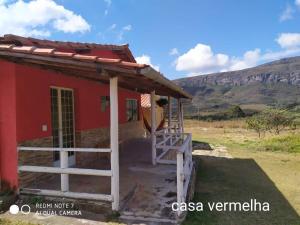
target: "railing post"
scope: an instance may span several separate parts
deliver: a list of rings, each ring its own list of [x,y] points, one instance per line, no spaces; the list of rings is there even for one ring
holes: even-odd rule
[[[166,132],[164,130],[163,134],[164,146],[165,147],[167,143],[166,142]]]
[[[156,165],[156,137],[155,133],[156,129],[156,108],[155,95],[155,91],[152,91],[151,94],[151,131],[152,149],[152,164],[155,165]]]
[[[184,181],[183,164],[183,153],[181,152],[177,152],[177,202],[179,205],[183,202],[184,202],[183,196],[184,188]],[[178,216],[180,216],[182,212],[179,209],[178,212]]]
[[[171,133],[171,127],[172,113],[171,101],[171,97],[169,95],[168,97],[168,132]]]
[[[60,154],[60,169],[61,167],[63,169],[68,168],[68,153],[67,151],[63,151],[63,150],[61,147]],[[67,174],[61,174],[61,191],[65,192],[69,191],[69,175]]]
[[[180,104],[181,106],[181,102],[179,98],[177,100],[177,113],[178,127],[178,131],[181,132],[182,131],[181,126],[182,125],[181,120],[181,113],[180,112],[181,108]]]
[[[112,77],[114,78],[110,78],[110,136],[111,158],[111,168],[112,172],[111,183],[111,194],[113,199],[112,206],[112,210],[117,211],[119,210],[119,153],[118,132],[118,78],[116,77]]]

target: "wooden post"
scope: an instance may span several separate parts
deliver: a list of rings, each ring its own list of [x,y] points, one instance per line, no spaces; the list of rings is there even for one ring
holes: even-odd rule
[[[181,109],[180,105],[181,105],[180,99],[177,99],[177,115],[179,132],[182,132],[182,129],[181,124],[182,126],[181,119],[181,115],[180,111]]]
[[[171,133],[171,124],[172,116],[172,112],[171,109],[172,111],[171,104],[171,98],[172,97],[168,96],[168,132]]]
[[[113,199],[112,206],[112,210],[117,211],[119,210],[119,153],[118,132],[118,78],[116,77],[112,77],[114,78],[110,78],[110,136],[111,158],[111,168],[112,172],[111,183],[111,192]]]
[[[155,91],[152,91],[151,94],[151,131],[152,149],[152,164],[155,165],[156,165],[156,137],[155,133],[156,129],[156,108],[155,95]]]
[[[183,201],[184,201],[183,197],[184,185],[183,168],[183,153],[179,152],[177,154],[177,202],[180,206]],[[182,212],[179,209],[178,212],[178,216],[180,216]]]
[[[181,124],[181,132],[184,133],[184,124],[183,109],[183,105],[181,100],[180,103],[180,110]]]

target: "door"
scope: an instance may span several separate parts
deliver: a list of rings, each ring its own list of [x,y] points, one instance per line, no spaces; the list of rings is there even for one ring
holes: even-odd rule
[[[73,90],[64,88],[52,87],[50,93],[51,91],[51,109],[52,129],[53,143],[53,147],[72,148],[75,146],[75,140],[74,117],[74,101]],[[54,166],[60,166],[60,153],[56,151],[53,156],[54,162]],[[69,158],[69,166],[75,165],[75,152],[68,152]]]

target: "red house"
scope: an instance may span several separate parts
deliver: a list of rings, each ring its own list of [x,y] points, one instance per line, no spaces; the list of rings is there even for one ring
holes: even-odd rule
[[[184,146],[178,149],[177,161],[172,161],[183,170],[187,170],[186,175],[191,171],[192,165],[189,142],[191,138],[183,135],[183,121],[180,98],[190,98],[190,95],[147,65],[137,64],[127,45],[107,45],[52,41],[21,37],[13,35],[6,35],[0,39],[0,178],[11,186],[17,188],[21,194],[35,194],[75,198],[98,199],[112,202],[113,211],[119,209],[119,195],[120,191],[119,170],[119,145],[129,139],[144,137],[145,131],[141,117],[140,103],[141,93],[152,93],[152,124],[155,124],[155,94],[175,98],[179,100],[177,128],[171,128],[171,108],[169,102],[169,126],[160,133],[152,125],[150,160],[154,165],[161,163],[171,163],[159,156],[159,152],[165,154],[175,146]],[[74,174],[111,177],[111,192],[107,194],[99,194],[77,193],[69,189],[69,176]],[[61,183],[60,190],[49,190],[40,187],[36,189],[25,188],[38,180],[50,179],[52,174],[59,175]],[[85,169],[97,158],[110,158],[110,165],[106,168],[93,168]],[[177,184],[178,199],[182,202],[185,197],[182,193],[187,189],[185,182],[190,183],[187,179]],[[164,132],[163,140],[159,137]],[[159,145],[164,142],[164,149]],[[191,164],[186,166],[185,161]],[[180,139],[182,144],[178,145]]]

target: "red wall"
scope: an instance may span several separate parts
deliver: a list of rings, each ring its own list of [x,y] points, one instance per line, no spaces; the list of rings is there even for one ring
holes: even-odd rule
[[[109,109],[105,112],[101,112],[101,96],[109,96],[109,86],[100,83],[43,70],[21,65],[17,65],[0,60],[0,173],[1,179],[7,181],[12,186],[18,186],[17,161],[17,142],[38,138],[51,136],[51,111],[50,86],[56,86],[74,89],[75,107],[75,128],[77,131],[109,126]],[[119,88],[119,119],[120,123],[126,123],[126,98],[133,98],[137,99],[140,106],[140,94]],[[48,131],[44,132],[41,129],[45,123],[48,127]]]
[[[14,64],[3,61],[0,60],[0,179],[9,182],[12,187],[18,185],[17,170],[17,152],[16,148],[17,144],[16,135],[16,90],[15,69]]]
[[[17,104],[18,108],[17,113],[17,140],[18,142],[31,139],[51,136],[51,111],[50,86],[56,86],[74,89],[75,107],[75,128],[77,131],[109,126],[109,109],[105,112],[101,112],[101,96],[109,96],[109,86],[104,84],[74,77],[21,65],[16,65],[16,70]],[[126,98],[134,98],[138,100],[140,106],[140,94],[120,88],[119,91],[119,123],[126,123]],[[42,132],[42,127],[45,123],[48,127],[48,132]]]

